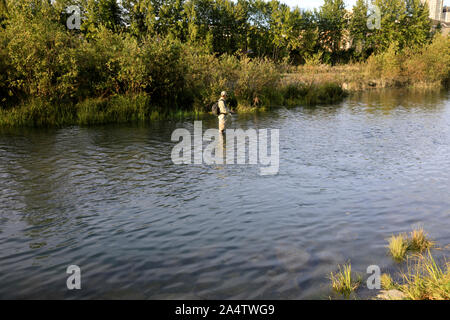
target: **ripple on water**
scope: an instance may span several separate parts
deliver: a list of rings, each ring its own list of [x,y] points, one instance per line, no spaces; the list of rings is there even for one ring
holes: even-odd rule
[[[408,231],[418,223],[444,245],[449,243],[450,171],[450,105],[448,93],[423,94],[386,92],[353,96],[337,106],[285,109],[259,115],[238,115],[230,127],[246,129],[252,127],[280,128],[280,173],[275,176],[258,176],[258,168],[250,166],[233,166],[173,165],[169,156],[174,143],[169,140],[173,130],[182,126],[192,131],[192,122],[156,122],[148,125],[130,126],[72,127],[55,130],[25,129],[0,133],[0,268],[0,298],[74,298],[65,290],[66,266],[76,264],[82,268],[83,288],[77,298],[224,298],[279,299],[326,298],[329,294],[329,273],[339,265],[351,260],[354,270],[364,273],[368,264],[377,264],[388,269],[394,267],[386,254],[386,238],[395,233]],[[203,129],[215,126],[215,119],[204,118]]]

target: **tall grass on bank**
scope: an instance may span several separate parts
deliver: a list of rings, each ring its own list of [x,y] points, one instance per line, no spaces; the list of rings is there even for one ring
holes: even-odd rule
[[[116,95],[108,98],[88,98],[78,103],[68,102],[61,103],[49,102],[42,98],[34,98],[22,103],[18,106],[0,109],[0,126],[7,127],[15,127],[26,126],[31,127],[54,126],[59,127],[67,125],[94,125],[110,123],[121,123],[140,122],[165,119],[180,119],[190,116],[195,116],[209,112],[209,108],[166,108],[154,105],[150,96],[144,95]],[[312,105],[342,101],[346,94],[339,86],[332,84],[307,87],[300,84],[287,87],[278,86],[266,90],[264,96],[258,96],[264,104],[257,108],[253,108],[248,104],[238,104],[237,109],[242,112],[261,110],[276,106]]]
[[[405,294],[408,299],[417,300],[450,300],[450,262],[445,262],[444,269],[440,267],[429,251],[426,256],[422,255],[417,256],[414,262],[408,266],[408,271],[401,276],[403,276],[404,284],[400,286],[400,290]]]
[[[427,255],[418,254],[408,259],[406,271],[401,273],[399,281],[395,282],[390,275],[383,274],[381,280],[383,289],[388,290],[393,290],[399,293],[395,295],[402,299],[415,300],[450,300],[450,263],[445,261],[442,268],[428,250]],[[384,299],[392,299],[389,294],[384,294],[378,297]]]
[[[431,254],[430,249],[435,246],[435,242],[430,240],[422,228],[417,228],[408,235],[404,234],[391,237],[389,246],[392,256],[398,260],[402,261],[407,260],[407,271],[401,273],[401,282],[396,282],[392,280],[391,275],[383,274],[381,280],[383,288],[387,290],[395,289],[399,292],[403,299],[422,300],[446,300],[450,299],[450,264],[446,261],[443,268],[441,268]],[[414,256],[406,257],[407,252],[415,252]],[[382,295],[382,299],[389,299],[390,294]],[[422,252],[427,252],[426,256]]]
[[[406,261],[405,269],[394,280],[390,274],[384,273],[381,276],[381,285],[384,290],[380,291],[376,298],[384,300],[450,300],[450,263],[446,260],[440,263],[432,256],[430,249],[435,245],[434,241],[430,240],[422,228],[414,229],[409,235],[403,234],[392,237],[390,242],[391,251],[397,252],[402,261]],[[347,264],[342,267],[338,265],[339,271],[335,274],[331,272],[331,283],[333,290],[347,296],[358,288],[361,278],[353,275],[351,269],[351,265]],[[407,251],[414,251],[414,255],[409,256],[405,259]]]
[[[76,123],[77,121],[77,112],[76,107],[71,104],[49,104],[45,101],[41,99],[32,99],[34,100],[27,101],[16,107],[5,109],[0,109],[0,127],[20,127],[22,126],[31,127],[54,126],[59,127]]]

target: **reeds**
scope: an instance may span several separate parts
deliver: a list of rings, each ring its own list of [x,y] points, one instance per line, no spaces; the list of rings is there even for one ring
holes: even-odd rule
[[[417,300],[450,300],[450,273],[449,269],[450,265],[448,262],[445,262],[445,267],[441,269],[431,254],[429,250],[427,255],[417,255],[412,259],[413,263],[408,265],[407,272],[402,274],[403,284],[399,286],[399,290],[405,294],[408,299]]]
[[[49,126],[58,127],[66,125],[94,125],[112,123],[121,123],[138,122],[169,119],[182,119],[187,117],[200,115],[210,110],[199,110],[192,106],[184,109],[176,108],[166,108],[152,104],[151,98],[146,95],[117,95],[109,98],[89,98],[77,103],[70,102],[64,103],[52,103],[39,98],[29,100],[19,106],[6,109],[0,109],[0,126],[7,127],[34,126],[34,127]],[[284,86],[275,86],[271,89],[266,89],[265,95],[261,100],[265,103],[261,107],[253,108],[242,105],[238,106],[238,112],[253,112],[266,110],[272,106],[316,105],[341,101],[347,94],[338,86],[332,83],[309,86],[300,84]]]
[[[351,269],[351,264],[349,263],[342,266],[338,266],[339,271],[335,273],[331,272],[330,277],[331,281],[331,285],[334,291],[335,291],[346,296],[350,295],[352,292],[358,288],[361,282],[361,276],[353,275]]]
[[[445,260],[444,267],[440,267],[430,251],[435,245],[434,241],[430,240],[422,228],[415,228],[409,235],[403,234],[391,237],[389,243],[390,254],[397,260],[407,261],[407,265],[406,272],[401,272],[402,283],[397,283],[393,281],[390,275],[383,274],[381,278],[381,282],[383,289],[390,290],[395,289],[401,292],[405,299],[420,300],[450,300],[450,264]],[[383,295],[383,299],[390,299],[388,295]],[[407,252],[413,252],[413,255],[407,256]],[[427,251],[427,254],[422,254]]]
[[[405,259],[408,252],[415,252],[419,253],[423,252],[428,249],[432,248],[434,246],[434,242],[429,239],[427,235],[422,228],[418,228],[410,232],[409,236],[405,234],[393,235],[389,240],[389,251],[393,258],[397,261],[402,261]]]
[[[392,256],[396,261],[400,261],[404,259],[406,255],[408,248],[408,243],[406,235],[402,234],[395,236],[393,235],[389,240],[389,249]]]

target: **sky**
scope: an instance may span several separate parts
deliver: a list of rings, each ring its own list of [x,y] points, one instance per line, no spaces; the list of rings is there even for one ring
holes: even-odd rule
[[[298,6],[299,7],[303,9],[309,9],[318,8],[323,4],[323,0],[280,0],[280,1],[285,3],[292,7]],[[349,8],[353,7],[356,2],[356,0],[344,0],[345,4],[346,4],[347,8]],[[444,5],[450,6],[450,0],[444,0]]]

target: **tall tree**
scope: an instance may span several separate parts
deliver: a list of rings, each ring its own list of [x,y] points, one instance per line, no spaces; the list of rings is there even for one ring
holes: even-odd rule
[[[345,9],[345,4],[343,0],[325,0],[323,5],[320,9],[318,13],[318,19],[319,37],[320,45],[326,50],[335,53],[339,51],[345,28],[346,28]]]
[[[419,0],[375,0],[375,4],[381,9],[381,28],[375,32],[375,43],[377,52],[385,51],[393,42],[398,44],[399,49],[425,44],[430,38],[431,24],[428,14],[428,6]]]
[[[292,26],[288,41],[288,47],[290,51],[290,56],[293,61],[302,62],[306,56],[309,56],[314,53],[317,44],[318,36],[315,19],[313,13],[310,11],[301,11],[297,8],[292,11],[290,18],[290,23]]]
[[[406,14],[404,20],[402,24],[402,32],[403,38],[405,41],[401,45],[405,47],[418,46],[422,46],[430,40],[431,36],[431,21],[429,18],[429,9],[427,3],[423,2],[420,0],[406,0]]]
[[[375,31],[374,42],[376,52],[384,52],[391,44],[396,43],[404,42],[401,29],[403,28],[401,24],[404,20],[405,22],[406,10],[405,0],[375,0],[374,4],[380,8],[381,14],[381,28]]]
[[[270,31],[271,22],[272,8],[269,3],[268,3],[263,0],[254,0],[251,4],[249,19],[249,32],[250,36],[249,43],[250,50],[254,52],[254,54],[260,57],[266,56],[272,54],[272,46],[273,42],[272,35],[269,31]]]
[[[246,52],[248,51],[249,35],[249,28],[250,30],[249,19],[251,10],[251,6],[250,1],[244,0],[238,0],[236,5],[234,8],[234,15],[236,38],[236,44],[239,50]]]
[[[110,30],[116,32],[121,30],[123,26],[123,20],[122,9],[116,0],[84,0],[85,2],[84,6],[85,12],[84,11],[85,19],[82,24],[81,28],[85,33],[88,38],[95,36],[101,26],[105,27]]]
[[[147,19],[152,17],[153,9],[151,5],[151,0],[122,0],[122,5],[125,11],[124,18],[124,22],[128,25],[128,29],[130,33],[138,37],[142,37],[147,33],[148,25],[148,21]]]
[[[352,46],[354,50],[356,58],[366,58],[366,54],[370,48],[371,34],[372,33],[367,26],[369,16],[367,0],[358,0],[353,8],[352,16],[349,22],[349,28],[350,36],[352,40]]]

